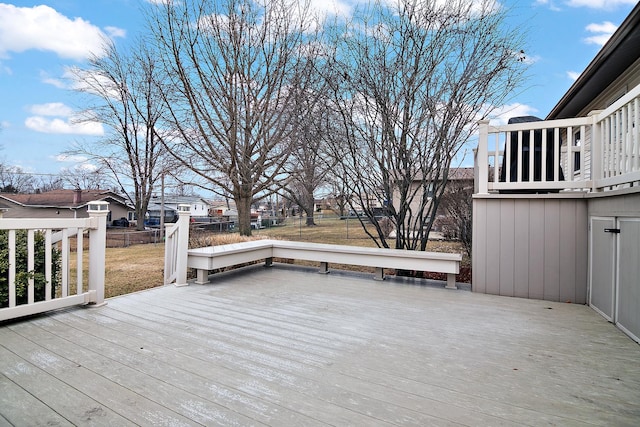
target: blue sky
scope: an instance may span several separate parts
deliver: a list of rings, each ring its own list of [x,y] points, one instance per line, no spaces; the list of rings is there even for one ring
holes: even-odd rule
[[[35,173],[59,173],[63,168],[92,167],[81,159],[64,157],[60,154],[76,142],[86,142],[101,137],[106,130],[98,123],[75,125],[74,117],[83,107],[83,97],[71,90],[71,82],[66,78],[68,66],[82,66],[90,53],[99,53],[101,37],[112,37],[118,44],[134,37],[142,30],[144,22],[141,10],[149,0],[25,0],[4,2],[0,2],[0,162]],[[530,77],[523,88],[508,104],[500,108],[505,117],[524,115],[545,116],[594,57],[603,44],[636,4],[636,0],[501,0],[501,4],[511,10],[511,25],[520,26],[528,33],[528,46],[524,48],[531,64]],[[316,7],[326,9],[330,4],[339,6],[342,13],[348,13],[358,0],[312,0]]]

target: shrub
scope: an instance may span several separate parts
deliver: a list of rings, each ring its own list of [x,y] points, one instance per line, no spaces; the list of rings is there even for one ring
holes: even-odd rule
[[[16,304],[26,304],[28,299],[28,282],[30,278],[34,278],[34,301],[41,301],[45,299],[46,280],[45,275],[45,237],[43,232],[35,232],[34,239],[34,268],[31,272],[27,270],[28,263],[27,230],[16,230],[16,275],[15,279],[16,291]],[[9,303],[9,256],[8,231],[0,229],[0,307],[8,307]],[[57,248],[52,248],[52,295],[55,295],[56,288],[60,285],[61,253]]]

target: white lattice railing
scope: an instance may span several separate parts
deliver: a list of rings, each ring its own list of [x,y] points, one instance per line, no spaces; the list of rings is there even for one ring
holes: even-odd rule
[[[593,112],[587,117],[492,126],[486,121],[480,122],[478,148],[475,153],[476,193],[483,194],[499,191],[527,192],[572,190],[593,191],[604,191],[637,184],[640,180],[640,102],[640,84],[607,109]]]
[[[187,255],[189,239],[190,206],[185,204],[180,204],[178,207],[178,220],[175,224],[167,225],[165,232],[165,254],[164,283],[169,284],[173,282],[177,285],[185,285],[187,282]]]
[[[108,202],[89,202],[89,218],[73,219],[28,219],[0,218],[0,231],[5,234],[7,245],[4,251],[0,251],[7,258],[0,260],[6,267],[6,276],[0,278],[0,289],[7,299],[0,300],[0,321],[79,304],[89,304],[102,305],[104,301],[104,286],[106,231],[106,222],[108,211]],[[26,232],[26,269],[21,270],[16,261],[21,250],[20,237]],[[86,230],[89,236],[89,256],[88,277],[84,277],[83,255],[84,251],[84,234]],[[72,256],[75,256],[75,278],[71,277]],[[55,268],[56,254],[59,254],[59,269]],[[36,288],[36,278],[45,282]],[[42,265],[44,272],[36,270],[36,264]],[[44,249],[37,247],[36,239],[44,245]],[[24,290],[20,278],[26,278]],[[74,239],[76,252],[71,251]],[[38,259],[37,254],[43,255],[45,259]]]

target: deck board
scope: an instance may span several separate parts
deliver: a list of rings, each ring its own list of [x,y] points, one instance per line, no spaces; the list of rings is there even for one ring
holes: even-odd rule
[[[279,265],[273,268],[252,267],[216,276],[212,284],[158,288],[109,300],[107,306],[94,309],[72,308],[0,326],[0,425],[48,424],[105,425],[297,425],[637,425],[640,420],[640,347],[586,306],[502,297],[404,283],[399,280],[376,281],[353,274],[320,275],[297,267]]]

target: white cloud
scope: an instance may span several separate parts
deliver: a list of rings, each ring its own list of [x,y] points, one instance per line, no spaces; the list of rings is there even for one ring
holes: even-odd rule
[[[562,9],[556,5],[554,1],[548,0],[537,0],[534,2],[534,6],[548,6],[549,10],[557,12],[562,10]]]
[[[573,7],[586,7],[594,9],[612,9],[622,5],[635,5],[638,0],[568,0],[566,5]]]
[[[502,125],[507,124],[508,120],[513,117],[528,116],[534,115],[539,111],[531,106],[519,103],[512,103],[514,104],[509,104],[498,107],[493,110],[489,117],[493,125]]]
[[[73,110],[69,107],[62,103],[49,103],[33,105],[29,107],[29,111],[33,114],[43,116],[49,116],[68,117],[73,114]]]
[[[104,130],[102,124],[98,122],[76,122],[70,118],[65,120],[58,118],[50,119],[40,116],[34,116],[26,118],[25,122],[27,128],[37,132],[53,134],[68,134],[92,136],[100,136],[104,135]]]
[[[105,28],[103,29],[109,34],[110,38],[125,38],[126,36],[126,30],[118,27],[111,26],[103,27]]]
[[[32,50],[50,51],[63,58],[82,60],[93,54],[101,55],[104,51],[104,42],[106,35],[99,28],[80,18],[70,19],[48,6],[42,5],[31,7],[17,7],[13,5],[0,3],[0,57],[5,57],[11,52],[17,53]]]
[[[69,162],[80,163],[88,161],[87,157],[79,155],[57,154],[59,155],[53,156],[53,160],[57,161],[58,162]]]
[[[330,15],[345,16],[349,16],[352,14],[353,8],[348,2],[337,0],[330,1],[324,0],[310,0],[310,6],[313,11],[318,12],[321,16]]]
[[[585,29],[587,31],[595,34],[582,40],[588,44],[596,44],[602,46],[607,42],[613,33],[617,30],[617,26],[609,21],[606,21],[600,24],[594,23],[588,25]]]
[[[11,127],[11,123],[8,121],[0,121],[0,129],[6,129],[10,127]]]
[[[573,71],[567,71],[566,73],[568,78],[569,78],[574,81],[577,80],[581,73]]]

